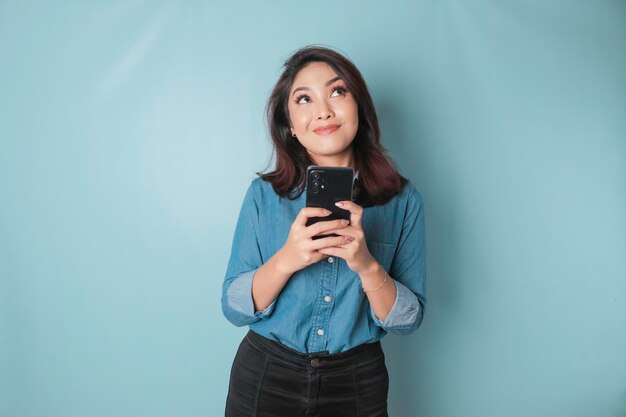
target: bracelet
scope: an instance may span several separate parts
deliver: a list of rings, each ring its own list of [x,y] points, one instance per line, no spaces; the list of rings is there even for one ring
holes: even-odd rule
[[[389,276],[387,275],[384,279],[379,286],[373,289],[367,290],[363,287],[362,288],[364,292],[368,293],[375,292],[381,289],[382,287],[388,279]]]

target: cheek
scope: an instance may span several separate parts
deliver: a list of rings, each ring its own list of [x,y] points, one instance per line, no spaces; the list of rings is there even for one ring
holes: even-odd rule
[[[358,109],[355,102],[351,101],[352,102],[347,102],[341,107],[342,117],[345,122],[358,126]]]
[[[308,117],[305,112],[295,109],[290,111],[290,116],[291,122],[294,128],[297,130],[305,128],[308,122]]]

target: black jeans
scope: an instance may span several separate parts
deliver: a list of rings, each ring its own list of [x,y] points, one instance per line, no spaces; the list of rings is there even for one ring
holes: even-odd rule
[[[225,416],[230,417],[345,417],[387,417],[388,375],[380,342],[365,344],[333,356],[326,353],[302,354],[250,331],[241,343],[232,366]]]

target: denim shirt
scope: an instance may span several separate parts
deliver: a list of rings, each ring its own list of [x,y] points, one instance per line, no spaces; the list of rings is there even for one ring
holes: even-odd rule
[[[395,303],[385,320],[380,320],[374,313],[362,288],[359,275],[350,270],[343,258],[327,257],[294,273],[275,300],[263,311],[255,311],[252,296],[252,281],[256,270],[271,258],[286,242],[292,224],[300,210],[305,207],[306,190],[295,201],[277,196],[269,182],[256,178],[249,186],[240,211],[222,291],[222,309],[226,318],[237,327],[247,325],[255,332],[301,353],[326,352],[332,354],[341,352],[365,343],[371,343],[380,339],[388,332],[403,335],[413,331],[422,323],[425,301],[425,235],[424,212],[421,195],[410,182],[406,183],[400,193],[383,205],[363,208],[362,225],[367,246],[372,255],[395,281],[397,292]]]

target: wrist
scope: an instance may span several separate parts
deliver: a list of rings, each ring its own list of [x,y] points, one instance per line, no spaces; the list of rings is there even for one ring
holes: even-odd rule
[[[285,255],[282,247],[272,258],[274,265],[275,270],[281,275],[286,278],[290,277],[295,271],[288,261],[289,257]]]
[[[366,280],[370,278],[379,276],[383,268],[373,257],[370,262],[358,273],[362,280]]]
[[[379,291],[384,285],[390,277],[383,268],[377,261],[375,261],[369,265],[365,271],[359,274],[362,288],[365,293],[371,293]]]

